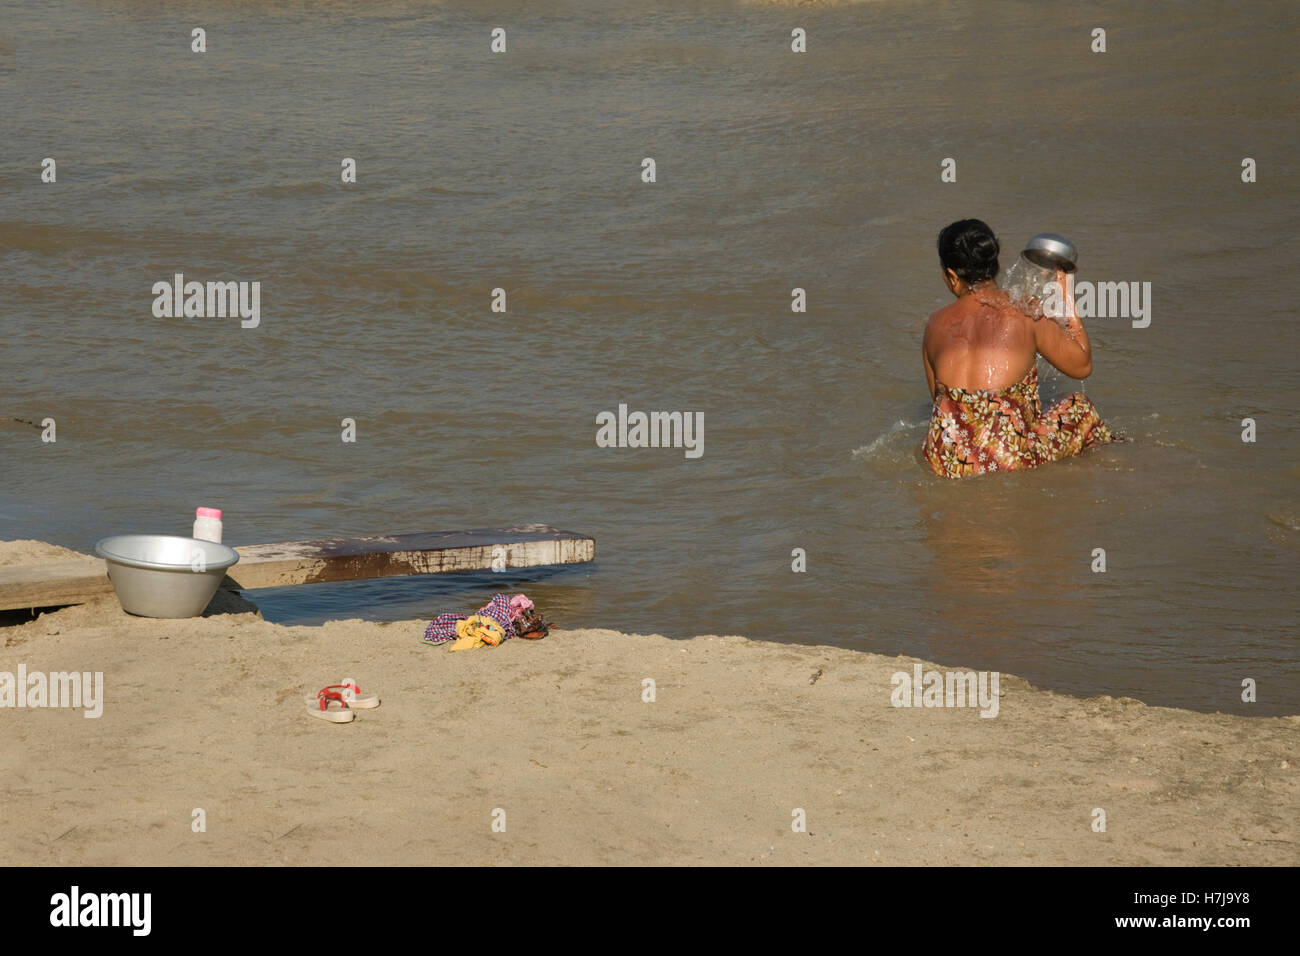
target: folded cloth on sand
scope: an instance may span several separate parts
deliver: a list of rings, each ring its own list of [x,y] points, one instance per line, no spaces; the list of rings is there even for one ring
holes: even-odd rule
[[[458,622],[456,629],[458,638],[449,650],[455,651],[489,645],[499,645],[504,638],[504,630],[495,620],[482,615],[474,615]]]
[[[1112,433],[1089,398],[1078,392],[1056,402],[1045,414],[1041,410],[1036,364],[1018,384],[995,390],[972,390],[953,388],[937,383],[929,429],[923,448],[924,456],[936,474],[949,478],[960,478],[987,472],[1024,470],[1071,456],[1097,445],[1125,439]]]
[[[478,636],[477,632],[463,628],[468,618],[460,621],[457,628],[459,635],[455,642],[448,648],[449,652],[457,651],[485,646],[485,642]]]
[[[427,626],[423,640],[425,643],[438,644],[458,640],[457,625],[467,619],[470,615],[449,613],[440,615]],[[503,635],[502,641],[516,635],[511,623],[510,604],[505,594],[497,593],[489,603],[480,608],[477,614],[490,619],[500,626]]]

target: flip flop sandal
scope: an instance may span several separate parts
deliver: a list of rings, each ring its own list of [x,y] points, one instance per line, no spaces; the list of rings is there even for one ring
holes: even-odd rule
[[[378,707],[380,703],[379,694],[372,692],[362,692],[354,679],[345,677],[339,685],[334,685],[342,688],[343,698],[352,709],[366,709]]]
[[[355,715],[341,694],[327,688],[319,691],[315,701],[309,701],[307,705],[307,714],[335,723],[351,722],[355,719]]]

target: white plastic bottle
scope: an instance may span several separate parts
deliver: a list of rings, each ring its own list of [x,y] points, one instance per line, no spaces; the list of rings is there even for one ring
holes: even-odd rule
[[[193,537],[202,540],[207,540],[219,543],[222,541],[222,512],[218,509],[199,507],[196,511],[196,517],[193,528]]]

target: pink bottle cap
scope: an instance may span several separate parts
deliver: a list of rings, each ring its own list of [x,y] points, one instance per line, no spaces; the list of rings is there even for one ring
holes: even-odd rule
[[[221,519],[222,513],[220,509],[202,507],[198,507],[196,510],[196,517],[208,517],[217,519]]]

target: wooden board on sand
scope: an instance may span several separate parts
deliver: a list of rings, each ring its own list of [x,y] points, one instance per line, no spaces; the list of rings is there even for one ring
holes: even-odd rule
[[[241,559],[230,571],[222,587],[249,589],[408,575],[521,568],[589,562],[594,559],[594,538],[541,525],[521,527],[310,540],[235,547]],[[0,567],[0,611],[77,604],[113,591],[100,558],[86,556],[48,563]]]

